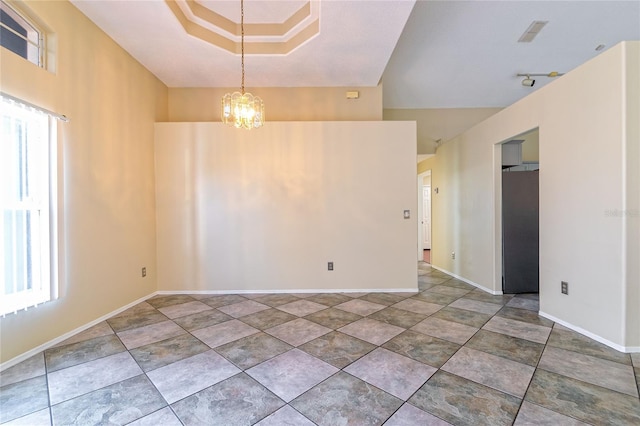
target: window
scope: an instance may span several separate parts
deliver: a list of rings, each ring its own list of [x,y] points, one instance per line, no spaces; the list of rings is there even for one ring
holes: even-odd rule
[[[57,150],[54,137],[56,122],[49,115],[3,97],[0,101],[0,209],[2,215],[0,221],[0,314],[4,314],[33,306],[50,300],[56,296],[57,288],[55,254],[56,232],[53,223],[56,196],[55,154]]]
[[[41,67],[45,68],[44,57],[44,34],[39,29],[16,10],[4,1],[0,1],[0,45]]]

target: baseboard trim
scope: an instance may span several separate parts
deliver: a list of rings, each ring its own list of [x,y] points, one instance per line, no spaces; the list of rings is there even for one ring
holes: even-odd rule
[[[140,303],[155,295],[157,291],[148,295],[138,299],[128,304],[102,316],[90,322],[36,347],[1,364],[0,365],[0,372],[1,372],[33,356],[40,352],[50,348],[80,332],[84,331],[91,327]]]
[[[543,317],[559,324],[589,338],[612,348],[620,352],[627,353],[640,353],[640,347],[636,346],[623,346],[610,341],[602,337],[588,331],[580,327],[574,325],[542,311],[539,311],[538,314]]]
[[[445,273],[459,280],[469,284],[482,290],[493,295],[503,295],[503,291],[494,291],[470,280],[460,276],[454,273],[434,265],[431,265],[432,268]]]
[[[245,290],[206,290],[202,291],[180,290],[166,290],[158,291],[154,294],[164,295],[179,294],[205,294],[218,295],[241,294],[271,294],[275,293],[280,294],[290,294],[321,293],[412,293],[419,292],[418,286],[414,288],[398,288],[376,289],[275,289]]]

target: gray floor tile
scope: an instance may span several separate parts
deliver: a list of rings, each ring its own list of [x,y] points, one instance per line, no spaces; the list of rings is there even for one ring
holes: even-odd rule
[[[168,317],[168,318],[173,319],[186,316],[213,309],[209,306],[201,302],[197,301],[189,301],[191,302],[176,304],[159,308],[158,309],[161,313]]]
[[[115,333],[103,336],[49,349],[45,351],[45,356],[48,373],[86,362],[125,351],[127,350]]]
[[[471,311],[477,312],[490,315],[495,315],[502,307],[493,303],[488,302],[484,302],[472,299],[461,298],[453,302],[449,306],[454,308],[465,309]]]
[[[157,309],[162,308],[173,305],[181,304],[191,302],[195,300],[192,296],[188,295],[180,294],[174,295],[158,295],[146,300],[146,302],[152,306]]]
[[[205,299],[201,299],[200,301],[214,308],[217,308],[222,306],[229,305],[242,302],[248,300],[248,299],[236,294],[230,294],[226,295],[216,295],[209,297]]]
[[[453,278],[451,278],[440,284],[442,285],[459,288],[464,289],[473,290],[477,288],[472,285],[467,283],[459,279]]]
[[[215,350],[235,365],[244,370],[252,367],[260,363],[290,350],[292,346],[265,333],[258,333],[218,347]]]
[[[139,375],[66,401],[51,407],[52,416],[54,424],[65,425],[77,425],[82,426],[90,424],[126,424],[161,408],[167,404],[145,375]]]
[[[441,305],[417,300],[413,298],[409,298],[397,303],[391,306],[394,308],[425,315],[431,315],[444,307]]]
[[[429,292],[443,294],[457,297],[459,298],[470,292],[471,290],[463,288],[459,288],[443,285],[439,285],[432,287],[428,290]]]
[[[211,350],[176,362],[147,373],[147,375],[168,403],[171,404],[237,374],[241,371],[231,363],[215,352]]]
[[[142,374],[142,370],[128,352],[123,352],[53,372],[48,374],[48,380],[50,403],[53,405],[130,378]]]
[[[46,408],[35,412],[15,419],[6,423],[2,423],[3,426],[51,426],[52,422],[51,421],[50,408]]]
[[[482,327],[486,322],[490,320],[492,316],[490,315],[478,312],[447,306],[432,315],[432,317],[446,320],[456,322],[478,328]]]
[[[469,341],[465,346],[469,348],[478,350],[532,366],[536,367],[544,349],[544,345],[527,340],[513,337],[504,334],[491,332],[486,330],[479,330]]]
[[[632,360],[632,365],[635,367],[640,368],[640,353],[631,353],[630,356]]]
[[[519,398],[523,398],[536,368],[530,366],[466,347],[463,347],[455,354],[442,366],[442,370],[484,385]]]
[[[160,322],[116,333],[127,349],[131,349],[166,339],[172,337],[178,336],[182,334],[186,334],[185,330],[178,326],[172,321],[169,320]]]
[[[437,369],[383,348],[377,348],[342,370],[369,383],[403,400],[407,399],[435,373]]]
[[[408,357],[415,360],[437,368],[441,367],[460,347],[460,345],[444,340],[413,331],[407,330],[385,343],[382,347]]]
[[[529,323],[542,326],[553,328],[554,322],[545,318],[539,316],[538,313],[533,311],[522,309],[505,306],[498,312],[497,316]]]
[[[171,338],[137,348],[130,351],[131,354],[141,368],[146,372],[153,370],[183,359],[208,351],[210,348],[199,340],[189,334],[186,334]]]
[[[315,424],[291,407],[288,405],[281,408],[274,413],[265,418],[256,424],[256,426],[315,426]]]
[[[269,309],[269,306],[252,300],[246,300],[239,303],[218,307],[217,309],[222,312],[235,318],[237,318],[252,314]]]
[[[539,311],[539,304],[538,300],[531,299],[517,296],[510,300],[507,304],[507,306],[516,308],[525,309],[537,312]]]
[[[0,423],[10,421],[41,410],[49,406],[49,399],[47,391],[47,381],[45,376],[40,376],[15,383],[0,387]]]
[[[309,300],[305,299],[303,300],[299,300],[282,305],[278,306],[277,309],[299,317],[303,317],[328,308],[328,306],[313,302]]]
[[[173,409],[181,421],[186,425],[217,425],[221,426],[238,425],[252,425],[271,414],[283,406],[284,402],[246,374],[242,373],[172,404]]]
[[[418,425],[425,426],[447,426],[451,424],[411,405],[405,402],[399,410],[395,412],[393,416],[388,421],[383,424],[386,426],[414,426]]]
[[[494,426],[503,425],[511,425],[519,408],[521,400],[517,398],[463,378],[440,370],[430,378],[428,382],[423,386],[410,398],[409,403],[442,419],[456,425],[467,425],[471,426],[480,425]]]
[[[83,331],[78,333],[71,337],[53,346],[55,347],[67,345],[80,342],[85,340],[89,340],[98,337],[105,336],[111,334],[115,334],[113,330],[106,321],[103,321]]]
[[[400,294],[380,293],[370,293],[359,298],[358,299],[382,305],[389,306],[399,302],[409,297],[408,294],[404,295],[405,293]]]
[[[218,324],[201,329],[193,331],[192,334],[199,339],[212,348],[219,346],[259,332],[259,330],[248,325],[238,320],[232,320]]]
[[[107,320],[109,325],[116,333],[153,324],[165,321],[169,319],[150,305],[144,302],[143,302],[125,311],[118,315]]]
[[[4,386],[25,380],[44,375],[46,371],[45,372],[44,354],[41,352],[7,369],[0,372],[0,386]]]
[[[368,316],[368,318],[404,328],[409,328],[421,321],[425,319],[428,315],[408,311],[391,307],[389,307],[372,314]]]
[[[322,305],[330,307],[343,303],[353,299],[343,294],[331,293],[324,293],[322,294],[314,295],[305,299]]]
[[[569,416],[594,425],[635,425],[640,424],[640,400],[636,398],[587,383],[540,369],[537,369],[532,380],[530,387],[525,396],[525,400],[544,407],[556,412]]]
[[[223,313],[216,309],[213,309],[205,311],[174,319],[174,322],[187,331],[192,331],[225,322],[234,319],[230,316]]]
[[[253,314],[242,317],[241,321],[251,326],[261,330],[265,330],[272,327],[297,319],[296,316],[274,308],[270,308]]]
[[[318,425],[322,426],[349,425],[380,425],[394,413],[403,404],[401,400],[355,377],[343,372],[339,372],[302,395],[290,403],[291,406]]]
[[[281,305],[299,300],[299,298],[290,294],[268,294],[266,295],[262,294],[252,300],[267,305],[271,307],[276,307]],[[321,303],[320,301],[316,303]]]
[[[406,329],[400,327],[367,318],[364,318],[338,329],[342,333],[352,336],[376,345],[380,345],[404,331]]]
[[[366,316],[383,309],[387,306],[381,304],[369,302],[365,300],[358,299],[354,299],[335,306],[335,308],[363,316]]]
[[[495,316],[483,326],[483,329],[507,335],[532,341],[543,344],[545,344],[552,328],[550,328],[524,322],[496,316]]]
[[[623,393],[634,397],[638,397],[638,393],[633,368],[630,366],[607,360],[554,347],[548,346],[544,351],[538,367],[546,370],[552,372]]]
[[[170,407],[167,406],[159,410],[140,418],[137,420],[129,424],[129,426],[182,426],[182,424],[175,414],[173,412]]]
[[[307,319],[331,329],[337,329],[362,318],[362,316],[360,315],[334,308],[329,308],[304,317]]]
[[[587,424],[578,420],[572,418],[555,412],[524,400],[514,423],[514,426],[587,426]]]
[[[595,341],[574,331],[556,325],[550,335],[548,342],[548,346],[550,346],[594,356],[627,365],[631,365],[631,358],[629,354],[619,352],[601,343]]]
[[[265,330],[265,332],[293,346],[298,346],[323,335],[330,332],[332,330],[320,325],[302,318],[297,319]]]
[[[427,290],[413,296],[413,299],[419,300],[427,302],[432,303],[443,305],[447,305],[451,303],[459,298],[458,296],[453,296],[440,293],[434,293]]]
[[[339,332],[333,331],[300,346],[299,349],[316,357],[336,367],[341,369],[345,367],[373,350],[376,346],[362,340],[344,334]]]
[[[411,330],[462,345],[468,341],[478,330],[478,328],[437,318],[429,317],[412,327]]]
[[[337,372],[338,369],[298,349],[293,349],[258,365],[245,372],[287,403]]]
[[[465,294],[464,297],[467,299],[471,299],[485,302],[490,303],[494,303],[500,305],[504,305],[512,299],[513,295],[495,295],[488,293],[483,290],[479,289],[475,289]]]

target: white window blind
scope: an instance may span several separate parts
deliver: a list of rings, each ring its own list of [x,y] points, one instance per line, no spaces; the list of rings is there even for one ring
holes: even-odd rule
[[[51,300],[57,293],[54,258],[55,234],[51,219],[52,203],[55,199],[55,182],[52,157],[55,157],[54,131],[55,121],[47,114],[2,96],[0,105],[0,208],[2,215],[0,222],[0,314],[4,314],[33,306]]]

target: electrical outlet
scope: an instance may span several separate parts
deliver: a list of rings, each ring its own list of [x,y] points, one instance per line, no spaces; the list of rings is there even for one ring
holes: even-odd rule
[[[328,262],[328,269],[329,271],[333,271],[334,269],[334,263],[332,262]]]
[[[452,252],[451,255],[451,259],[455,260],[455,252]]]
[[[142,277],[146,277],[147,274],[146,267],[142,267],[141,271],[141,275]]]
[[[561,293],[567,295],[568,295],[568,282],[564,281],[561,281]]]

